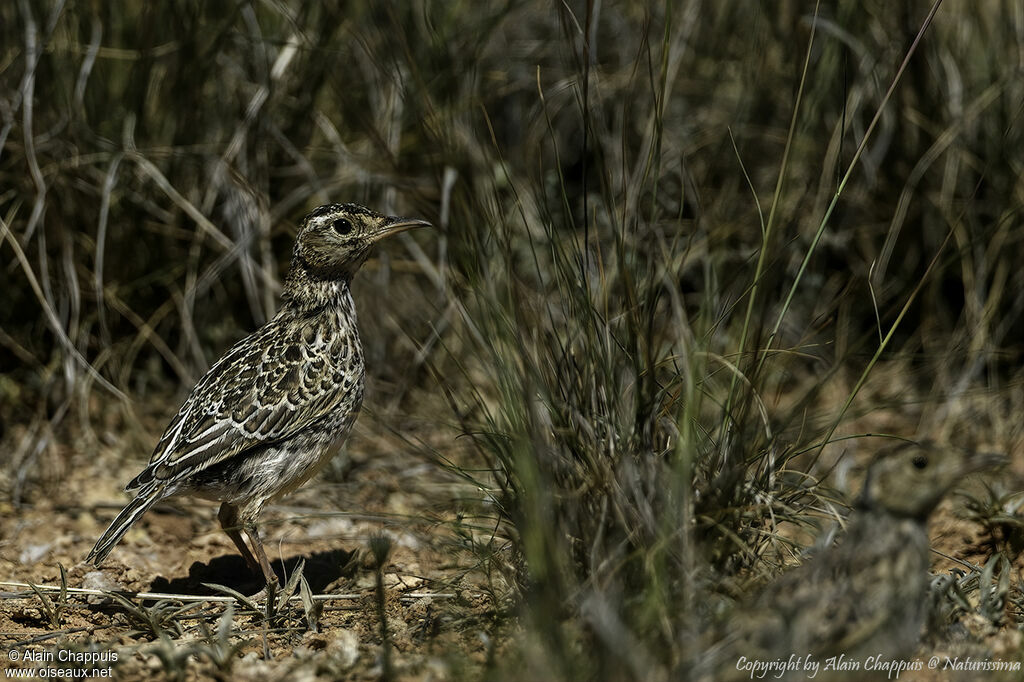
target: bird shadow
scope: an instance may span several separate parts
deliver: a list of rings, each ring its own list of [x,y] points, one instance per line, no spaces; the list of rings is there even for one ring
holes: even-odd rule
[[[216,557],[208,562],[195,562],[191,565],[187,576],[170,579],[158,577],[150,584],[150,591],[199,596],[220,594],[211,588],[207,584],[221,585],[244,594],[254,594],[264,587],[263,579],[252,574],[241,556],[233,553]],[[300,562],[305,561],[303,573],[313,593],[322,592],[331,584],[348,574],[356,552],[338,549],[313,553],[309,555],[296,555],[280,560],[273,561],[272,566],[281,583],[296,570]]]

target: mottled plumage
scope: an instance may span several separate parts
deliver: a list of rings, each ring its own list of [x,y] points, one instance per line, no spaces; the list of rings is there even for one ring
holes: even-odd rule
[[[296,241],[291,269],[286,279],[281,309],[270,322],[229,349],[198,382],[161,437],[146,468],[126,486],[137,495],[108,527],[86,559],[100,564],[132,524],[156,501],[174,495],[192,495],[221,501],[220,522],[252,569],[261,572],[268,581],[275,579],[255,528],[264,504],[301,486],[336,454],[356,418],[362,401],[365,370],[350,282],[377,240],[406,229],[428,225],[423,221],[383,216],[361,206],[332,204],[317,208],[304,219]],[[256,556],[245,546],[239,529],[247,531]]]
[[[739,679],[749,677],[749,672],[735,670],[736,661],[743,655],[747,660],[772,661],[810,655],[821,664],[829,657],[837,656],[864,664],[869,656],[909,660],[915,651],[927,613],[930,555],[926,520],[945,494],[966,474],[999,464],[999,456],[975,454],[927,443],[904,443],[880,455],[868,469],[863,490],[838,546],[827,548],[765,586],[755,597],[738,608],[727,639],[717,647],[715,673],[710,679]],[[785,679],[804,679],[805,673],[793,673]],[[831,679],[826,670],[817,679]]]

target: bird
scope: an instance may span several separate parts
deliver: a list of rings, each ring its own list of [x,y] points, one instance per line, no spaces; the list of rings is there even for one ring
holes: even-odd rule
[[[879,453],[867,469],[863,486],[838,544],[824,549],[772,581],[738,606],[729,626],[731,633],[717,645],[714,657],[720,665],[713,679],[748,679],[751,671],[739,669],[739,661],[794,661],[805,666],[807,655],[823,666],[831,658],[834,668],[818,678],[851,677],[850,665],[859,665],[859,675],[864,676],[871,665],[883,678],[889,672],[876,667],[892,660],[909,660],[917,647],[928,611],[930,547],[927,531],[927,519],[946,494],[967,474],[997,466],[1005,460],[1000,455],[968,451],[927,441],[904,441]],[[769,671],[771,677],[806,678],[808,669]],[[707,679],[699,674],[692,679]]]
[[[339,451],[359,412],[364,394],[365,366],[350,282],[378,241],[408,229],[431,226],[424,220],[384,215],[352,203],[320,205],[302,220],[294,245],[290,269],[284,281],[280,309],[270,321],[229,348],[196,384],[159,439],[147,466],[124,488],[135,495],[98,539],[85,561],[100,565],[132,525],[156,502],[174,496],[192,496],[220,501],[218,520],[255,576],[262,575],[268,585],[277,581],[260,539],[258,521],[264,506],[303,485]],[[247,535],[252,549],[245,544],[242,531]]]

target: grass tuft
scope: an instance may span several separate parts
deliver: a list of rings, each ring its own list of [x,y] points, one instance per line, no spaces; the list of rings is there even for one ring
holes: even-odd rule
[[[432,220],[436,229],[403,235],[373,259],[354,284],[370,376],[356,447],[372,452],[373,463],[335,470],[330,485],[365,481],[373,500],[406,479],[381,475],[384,446],[398,442],[446,482],[421,519],[454,557],[427,593],[442,595],[426,622],[481,633],[485,675],[515,679],[683,679],[700,660],[734,603],[839,531],[869,454],[885,439],[923,437],[1019,452],[1024,379],[1024,222],[1021,9],[928,0],[894,8],[884,2],[557,3],[209,3],[4,3],[0,14],[0,291],[0,510],[10,519],[62,499],[80,477],[121,476],[127,453],[146,453],[185,389],[234,341],[272,316],[298,218],[320,202],[353,201]],[[274,659],[272,647],[331,646],[330,627],[342,618],[301,565],[261,603],[224,586],[208,585],[234,606],[217,613],[157,596],[146,605],[112,594],[131,634],[172,679],[232,674],[246,634],[261,633],[263,662]],[[1019,495],[1002,482],[964,499],[988,553],[935,580],[933,619],[938,633],[970,616],[1004,629],[1021,622]],[[405,548],[395,535],[369,539],[383,677],[404,674],[394,606],[383,591],[383,571]],[[50,631],[68,626],[68,579],[62,565],[60,590],[29,588]],[[17,569],[39,548],[17,539]],[[480,594],[473,617],[458,610]]]

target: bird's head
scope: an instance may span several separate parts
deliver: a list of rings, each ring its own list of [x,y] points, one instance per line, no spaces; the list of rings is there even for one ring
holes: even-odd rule
[[[901,517],[924,519],[932,512],[946,493],[968,474],[996,467],[1005,462],[1005,456],[991,453],[978,453],[940,445],[930,441],[902,443],[879,454],[868,469],[860,501],[861,507],[883,510]]]
[[[316,208],[303,219],[296,241],[293,254],[293,268],[302,268],[309,277],[315,280],[337,281],[350,279],[366,260],[373,245],[381,239],[412,228],[429,226],[428,221],[383,215],[364,207],[353,204],[328,204]]]

